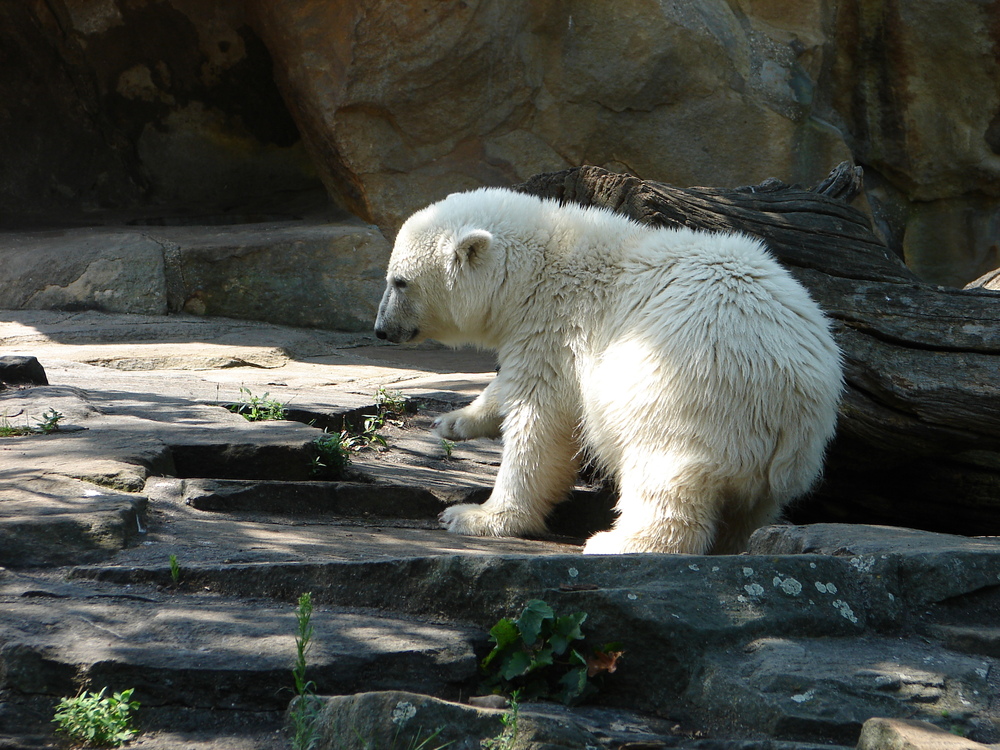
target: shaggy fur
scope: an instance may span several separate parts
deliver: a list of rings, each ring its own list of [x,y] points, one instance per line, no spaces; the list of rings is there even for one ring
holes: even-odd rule
[[[472,404],[438,419],[436,430],[450,440],[503,436],[503,456],[492,495],[485,504],[450,506],[440,519],[451,532],[478,535],[511,536],[543,532],[547,514],[573,487],[582,454],[594,460],[616,483],[619,494],[615,527],[588,540],[587,553],[666,552],[698,554],[740,552],[752,531],[772,520],[786,503],[809,490],[820,474],[825,446],[833,435],[842,383],[840,356],[823,314],[801,286],[756,241],[745,236],[647,227],[608,211],[564,205],[496,188],[453,195],[414,214],[399,230],[375,327],[379,336],[399,343],[433,338],[449,345],[469,344],[497,351],[500,374]]]

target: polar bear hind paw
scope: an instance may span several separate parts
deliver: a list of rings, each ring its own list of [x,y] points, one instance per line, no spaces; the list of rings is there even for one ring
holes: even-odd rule
[[[626,548],[628,540],[628,536],[610,531],[596,533],[587,540],[583,550],[583,554],[620,554],[632,551]]]
[[[703,537],[679,539],[667,536],[662,537],[652,534],[630,534],[620,531],[613,530],[594,534],[588,539],[583,550],[584,554],[664,553],[685,554],[706,554],[711,539]]]

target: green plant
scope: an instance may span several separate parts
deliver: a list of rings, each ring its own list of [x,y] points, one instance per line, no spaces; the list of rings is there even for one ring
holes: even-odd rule
[[[361,437],[367,440],[369,445],[377,444],[385,448],[386,442],[384,437],[378,434],[378,431],[384,427],[386,422],[385,414],[381,412],[374,415],[365,415],[364,422],[364,428]]]
[[[377,390],[375,396],[376,404],[382,414],[389,414],[402,415],[406,412],[407,406],[407,398],[399,391],[388,392],[384,387],[380,386]]]
[[[324,434],[312,441],[311,451],[314,455],[311,459],[311,474],[316,477],[331,479],[339,479],[351,464],[349,444],[345,444],[345,433],[337,434],[331,434],[324,431]]]
[[[131,700],[133,688],[104,698],[105,687],[98,693],[84,692],[73,698],[63,698],[57,706],[53,722],[58,725],[57,731],[64,733],[74,742],[91,747],[119,747],[136,736],[137,732],[132,725],[131,712],[139,708],[140,703]]]
[[[340,444],[345,452],[355,452],[375,446],[386,447],[387,443],[384,437],[377,432],[385,425],[385,417],[381,413],[373,415],[364,415],[363,430],[359,433],[353,433],[347,430],[343,431],[340,436]]]
[[[28,426],[25,417],[25,425],[18,427],[11,424],[6,413],[0,416],[0,437],[12,437],[29,435],[41,433],[48,434],[59,430],[59,423],[65,416],[52,407],[39,418],[36,418],[34,427]]]
[[[500,734],[492,738],[481,740],[481,749],[486,750],[512,750],[518,734],[519,706],[520,690],[514,690],[509,697],[509,708],[501,718],[503,728]]]
[[[227,409],[242,416],[247,420],[252,422],[257,421],[280,420],[284,419],[286,413],[285,404],[274,399],[270,398],[270,394],[266,392],[263,396],[254,395],[248,388],[240,387],[241,399],[239,403],[227,405]]]
[[[456,443],[452,441],[445,438],[440,438],[440,445],[445,455],[445,459],[451,459]]]
[[[296,612],[297,625],[296,648],[296,660],[292,670],[294,682],[295,697],[290,712],[290,717],[293,729],[292,744],[294,750],[310,750],[315,747],[319,739],[317,729],[320,707],[315,695],[315,684],[306,679],[307,655],[314,633],[314,629],[311,620],[313,609],[310,593],[304,593],[299,597]]]
[[[180,568],[175,554],[170,554],[169,559],[170,573],[172,581],[175,586],[179,585],[180,577]]]
[[[361,431],[343,430],[340,435],[340,446],[343,453],[347,454],[360,451],[368,448],[383,449],[387,447],[387,441],[379,432],[387,423],[402,427],[403,423],[402,419],[394,419],[390,417],[400,417],[406,412],[407,400],[400,392],[387,392],[384,387],[379,387],[375,394],[375,398],[377,410],[375,414],[364,414]],[[318,463],[314,461],[314,468]]]
[[[623,653],[619,643],[610,643],[587,653],[581,628],[588,615],[582,612],[557,617],[551,607],[543,601],[535,599],[528,602],[517,620],[501,619],[490,631],[490,641],[495,645],[480,665],[487,677],[483,688],[509,694],[516,689],[524,698],[551,698],[568,705],[576,705],[598,690],[590,679],[605,672],[614,672]]]
[[[5,412],[0,418],[0,437],[13,437],[31,434],[35,431],[26,425],[23,427],[16,427],[10,424],[9,418]]]
[[[423,731],[421,727],[404,745],[400,745],[400,737],[401,727],[396,730],[389,750],[443,750],[454,743],[450,741],[432,748],[428,746],[434,741],[440,734],[443,729],[439,728],[426,737],[420,738]],[[370,747],[366,742],[366,750],[375,750],[377,749]]]
[[[37,429],[44,434],[49,434],[58,430],[60,421],[64,419],[64,415],[60,413],[54,408],[51,408],[43,413],[41,418],[36,421]]]

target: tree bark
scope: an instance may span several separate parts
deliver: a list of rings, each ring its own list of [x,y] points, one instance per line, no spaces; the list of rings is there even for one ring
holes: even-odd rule
[[[872,232],[866,215],[847,204],[861,191],[861,169],[844,162],[812,190],[773,181],[736,189],[678,188],[589,166],[536,176],[514,189],[562,201],[609,208],[646,224],[718,231],[737,231],[762,238],[830,316],[844,358],[847,387],[840,411],[837,436],[829,451],[824,481],[812,496],[791,509],[789,517],[796,522],[840,521],[890,524],[972,535],[1000,535],[1000,306],[1000,292],[981,287],[954,289],[922,283]]]

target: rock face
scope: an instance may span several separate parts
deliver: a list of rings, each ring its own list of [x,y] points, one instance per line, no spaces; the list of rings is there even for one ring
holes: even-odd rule
[[[840,117],[856,160],[870,173],[869,190],[878,215],[888,227],[892,246],[903,251],[910,267],[928,281],[960,286],[1000,264],[1000,246],[996,242],[1000,213],[1000,60],[995,53],[1000,40],[1000,24],[995,6],[973,2],[928,3],[917,0],[864,0],[838,5],[833,40],[837,50],[829,76],[831,104]]]
[[[780,3],[756,1],[667,4],[636,0],[611,5],[595,0],[572,3],[487,0],[413,3],[301,0],[252,1],[254,25],[274,57],[278,81],[328,189],[357,214],[391,232],[413,208],[463,188],[522,181],[529,175],[587,163],[679,185],[737,186],[772,176],[809,183],[846,155],[865,166],[875,217],[891,247],[928,281],[960,286],[1000,263],[996,237],[1000,211],[1000,66],[994,53],[1000,34],[993,7],[969,0],[946,4],[918,0]]]
[[[0,225],[16,226],[72,220],[96,209],[127,208],[156,203],[182,204],[202,212],[246,202],[251,197],[305,189],[316,184],[296,128],[275,87],[268,52],[248,26],[240,3],[230,0],[208,5],[189,1],[129,3],[116,0],[58,0],[52,3],[5,3],[0,10],[0,41],[8,53],[0,80],[1,121],[0,154],[6,167],[0,182]]]
[[[93,309],[119,313],[158,314],[181,312],[350,331],[368,330],[375,315],[390,247],[378,230],[358,222],[295,222],[239,224],[219,227],[91,228],[0,233],[0,252],[6,264],[0,281],[0,294],[12,309]]]
[[[826,29],[820,3],[803,3],[764,22],[723,2],[664,4],[640,0],[610,5],[597,0],[575,3],[516,1],[374,3],[292,0],[256,3],[255,25],[275,59],[279,80],[328,188],[361,216],[392,231],[411,210],[459,189],[521,181],[534,173],[588,162],[682,184],[744,184],[763,172],[808,181],[848,153],[841,134],[814,115],[815,89],[821,73]]]
[[[57,0],[44,3],[7,3],[0,11],[0,46],[11,51],[0,73],[0,163],[0,227],[167,221],[202,225],[289,216],[274,207],[324,185],[337,213],[348,212],[391,235],[410,211],[456,190],[521,182],[536,173],[589,163],[677,185],[738,186],[771,177],[813,184],[840,160],[852,159],[865,167],[870,209],[889,245],[929,282],[960,286],[1000,264],[1000,63],[994,53],[1000,36],[994,6],[974,0],[935,4],[917,0],[808,0],[791,4],[764,0],[712,0],[680,3],[531,0],[374,0],[221,0],[208,5],[191,1]],[[129,273],[105,264],[88,270],[87,277],[59,280],[90,253],[83,239],[23,305],[66,306],[81,287],[128,280]],[[212,278],[189,280],[203,294],[190,303],[207,314],[260,316],[246,300],[225,300]],[[338,246],[334,271],[349,287],[367,278],[350,248]],[[115,311],[153,302],[140,282],[134,288],[101,290],[120,298]],[[332,271],[307,262],[296,268],[300,278],[314,279]],[[367,292],[337,289],[332,296],[349,308]],[[277,311],[271,321],[314,326],[313,320]],[[283,256],[289,247],[279,239],[271,251]],[[272,300],[288,290],[267,289]]]

